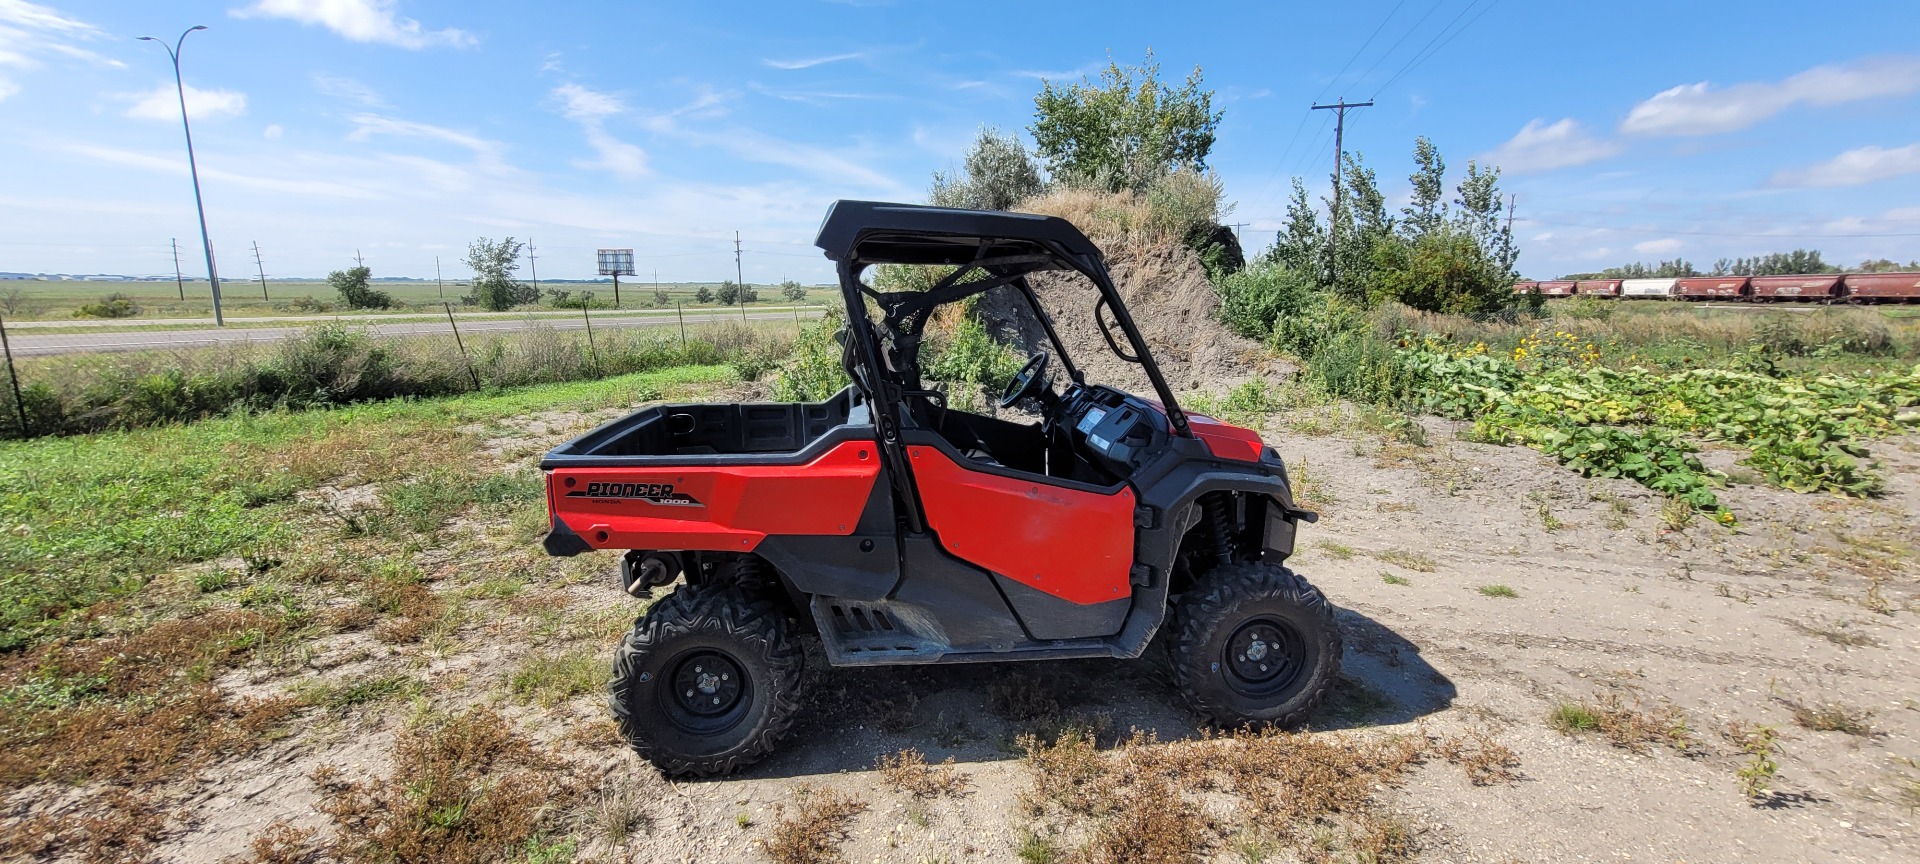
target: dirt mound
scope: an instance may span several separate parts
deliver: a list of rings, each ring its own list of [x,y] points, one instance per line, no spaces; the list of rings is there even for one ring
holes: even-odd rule
[[[1116,286],[1174,392],[1218,390],[1250,377],[1267,375],[1269,360],[1258,342],[1234,334],[1216,319],[1219,297],[1197,255],[1176,241],[1131,239],[1092,226],[1080,225],[1101,248]],[[1119,359],[1109,348],[1094,317],[1095,291],[1086,278],[1074,272],[1047,272],[1029,278],[1071,356],[1093,382],[1104,383],[1143,395],[1153,391],[1142,367]],[[1047,347],[1045,335],[1023,310],[1012,305],[1012,292],[994,290],[981,305],[980,312],[992,328],[1027,351]]]

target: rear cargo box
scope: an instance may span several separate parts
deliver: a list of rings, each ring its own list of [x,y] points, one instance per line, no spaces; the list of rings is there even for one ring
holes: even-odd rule
[[[1625,279],[1620,286],[1620,295],[1624,297],[1665,299],[1672,297],[1677,280],[1670,278]]]
[[[1558,281],[1544,281],[1537,283],[1539,292],[1544,296],[1553,297],[1559,297],[1570,296],[1574,294],[1577,282],[1569,280],[1560,280]]]
[[[1576,290],[1579,295],[1602,297],[1617,297],[1620,293],[1622,280],[1614,279],[1603,279],[1599,280],[1578,280]]]
[[[1854,274],[1844,277],[1845,293],[1849,298],[1875,300],[1915,302],[1920,300],[1920,273],[1881,273],[1877,274]]]

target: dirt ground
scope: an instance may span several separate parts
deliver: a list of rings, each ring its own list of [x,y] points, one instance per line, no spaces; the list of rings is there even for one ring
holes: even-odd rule
[[[1914,807],[1920,802],[1920,677],[1910,528],[1920,495],[1920,442],[1911,438],[1876,445],[1891,485],[1884,499],[1848,502],[1738,485],[1724,495],[1743,521],[1735,532],[1697,520],[1677,530],[1663,521],[1659,499],[1632,483],[1583,480],[1530,450],[1463,443],[1441,422],[1391,435],[1367,430],[1349,411],[1326,405],[1274,416],[1265,434],[1289,461],[1320,523],[1303,528],[1294,564],[1337,603],[1348,644],[1339,692],[1312,722],[1313,737],[1346,740],[1484,733],[1518,757],[1511,780],[1474,786],[1461,771],[1434,758],[1372,795],[1408,832],[1416,861],[1917,861]],[[294,734],[203,773],[155,857],[183,861],[237,861],[271,824],[332,832],[315,769],[353,779],[384,773],[398,733],[423,712],[494,704],[520,735],[564,759],[597,793],[568,858],[642,862],[766,861],[762,843],[801,799],[841,790],[863,800],[838,848],[848,862],[1001,862],[1069,859],[1020,856],[1039,822],[1023,800],[1035,782],[1016,737],[1083,722],[1106,748],[1136,729],[1173,743],[1206,734],[1175,696],[1158,644],[1142,660],[835,671],[810,654],[811,708],[776,755],[732,779],[668,782],[617,743],[599,690],[543,702],[513,696],[515,675],[534,657],[572,650],[601,663],[640,605],[610,586],[611,555],[541,563],[522,593],[484,600],[488,560],[531,561],[492,525],[453,525],[462,560],[429,548],[417,557],[446,576],[434,590],[476,598],[452,636],[411,646],[384,645],[363,632],[341,632],[311,646],[297,675],[240,670],[218,682],[233,694],[273,695],[329,682],[404,680],[400,697],[302,715]],[[1557,732],[1547,718],[1564,704],[1619,707],[1662,718],[1650,745],[1617,746],[1599,732]],[[905,748],[954,764],[965,788],[920,799],[884,783],[875,763]],[[533,417],[495,440],[504,461],[523,461],[546,438],[602,420],[600,416]],[[1755,762],[1728,724],[1762,724],[1776,728],[1775,772],[1750,799],[1739,775]],[[1207,861],[1290,860],[1289,854],[1211,842]],[[1853,720],[1820,732],[1801,719],[1824,707]]]

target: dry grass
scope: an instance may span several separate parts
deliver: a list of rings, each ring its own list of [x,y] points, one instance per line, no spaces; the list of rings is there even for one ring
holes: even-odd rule
[[[1049,742],[1027,735],[1019,741],[1033,784],[1021,799],[1035,818],[1084,827],[1084,843],[1073,852],[1078,860],[1178,862],[1198,861],[1232,841],[1234,825],[1260,825],[1263,840],[1288,848],[1303,860],[1401,861],[1411,854],[1410,834],[1380,801],[1380,791],[1399,785],[1409,771],[1435,750],[1425,736],[1371,737],[1267,731],[1164,743],[1138,732],[1112,750],[1101,750],[1089,734],[1073,730]],[[1483,735],[1441,743],[1438,753],[1465,767],[1477,783],[1510,780],[1516,763],[1510,751]],[[1208,804],[1224,799],[1231,802],[1230,812]]]
[[[778,810],[779,816],[768,837],[761,841],[764,852],[776,864],[829,864],[845,860],[839,847],[849,839],[852,820],[867,809],[867,804],[855,794],[828,789],[822,790],[803,785],[794,793],[798,803],[790,816],[783,805]]]
[[[516,734],[511,724],[491,708],[480,707],[438,723],[419,723],[402,733],[396,743],[388,776],[349,783],[325,768],[313,778],[324,794],[319,808],[333,818],[337,830],[328,855],[344,862],[419,862],[423,864],[457,864],[497,860],[503,850],[522,848],[557,822],[558,815],[582,794],[575,768],[541,752]]]
[[[1431,557],[1407,550],[1389,549],[1366,553],[1378,560],[1418,572],[1436,572],[1438,563]]]
[[[1481,786],[1511,783],[1518,779],[1519,760],[1510,748],[1497,742],[1485,730],[1474,730],[1462,735],[1442,740],[1439,746],[1439,754],[1449,762],[1462,767],[1472,785]]]
[[[972,781],[969,776],[958,771],[951,756],[941,763],[929,765],[918,749],[908,748],[880,759],[876,766],[884,782],[895,789],[918,798],[933,798],[942,796],[957,797],[965,794]]]
[[[1838,732],[1863,737],[1873,736],[1874,732],[1871,721],[1874,712],[1869,709],[1858,708],[1835,702],[1815,705],[1789,703],[1795,723],[1805,729],[1823,732]]]
[[[1630,706],[1618,693],[1606,693],[1596,700],[1561,703],[1549,713],[1547,720],[1549,727],[1568,735],[1587,733],[1600,734],[1615,746],[1638,753],[1646,753],[1651,745],[1665,745],[1684,752],[1694,745],[1683,713],[1676,706],[1666,705],[1648,710],[1637,697]]]
[[[275,822],[254,839],[251,844],[252,855],[248,860],[249,864],[307,864],[318,859],[320,855],[319,845],[313,840],[317,832],[314,828],[295,828],[282,822]]]

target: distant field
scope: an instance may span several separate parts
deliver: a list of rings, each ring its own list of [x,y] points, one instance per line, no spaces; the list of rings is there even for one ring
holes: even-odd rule
[[[24,280],[0,282],[0,313],[8,320],[73,320],[80,306],[101,301],[116,293],[127,295],[139,308],[139,314],[130,320],[213,317],[210,289],[207,280],[186,280],[183,293],[173,282],[113,282]],[[311,314],[372,315],[414,312],[438,308],[443,301],[457,304],[471,290],[465,281],[447,280],[444,289],[432,282],[375,282],[375,287],[390,294],[400,307],[383,313],[339,308],[337,294],[324,280],[268,280],[265,300],[259,281],[221,280],[224,315],[237,318]],[[667,303],[657,304],[652,281],[635,283],[622,280],[620,309],[672,308],[675,302],[694,309],[699,288],[717,289],[718,283],[660,283],[659,290],[667,292]],[[543,282],[542,287],[594,294],[596,306],[613,303],[612,284]],[[755,285],[758,305],[785,305],[775,285]],[[833,288],[810,285],[807,303],[820,303],[832,298]]]

